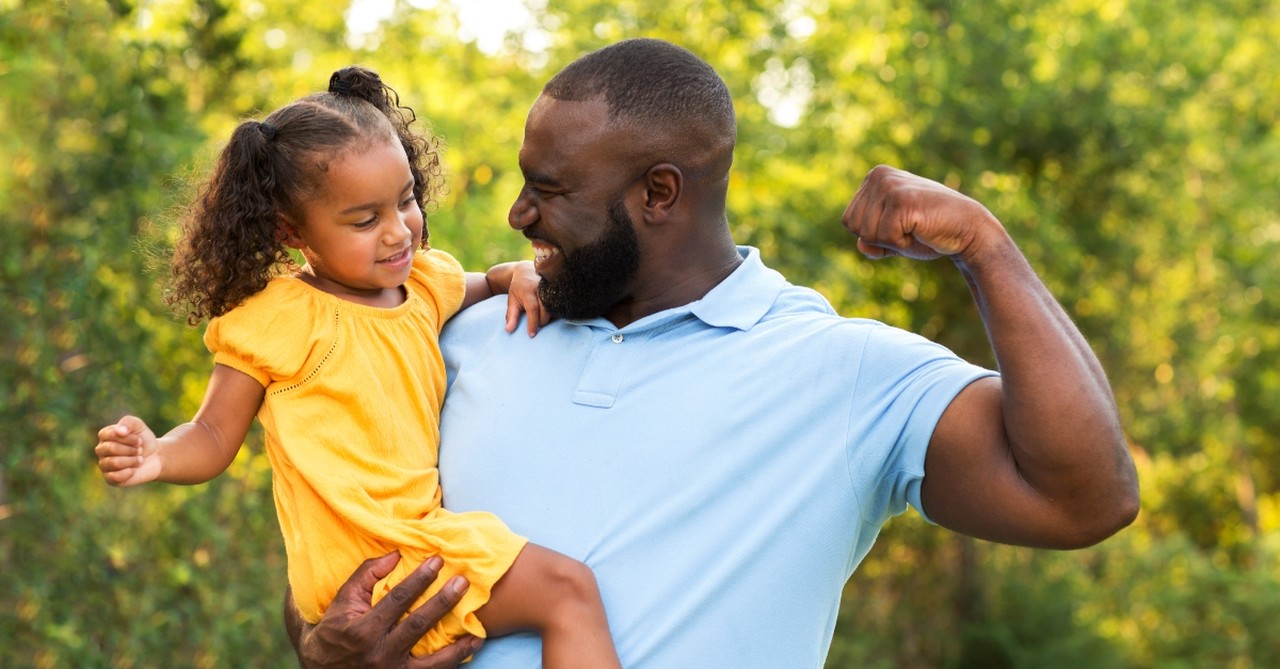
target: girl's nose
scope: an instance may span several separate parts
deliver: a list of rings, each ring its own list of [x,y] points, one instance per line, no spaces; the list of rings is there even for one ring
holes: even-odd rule
[[[383,237],[385,244],[392,247],[402,246],[406,239],[410,238],[413,234],[411,223],[406,217],[402,216],[396,218],[396,222],[386,227]]]

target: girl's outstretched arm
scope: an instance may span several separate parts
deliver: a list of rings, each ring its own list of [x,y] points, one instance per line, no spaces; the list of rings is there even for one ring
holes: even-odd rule
[[[126,487],[153,481],[187,484],[207,482],[225,470],[237,453],[264,397],[264,388],[250,376],[223,365],[215,365],[202,405],[191,421],[176,427],[159,439],[139,417],[126,416],[116,423],[99,430],[95,453],[105,480],[111,485]]]

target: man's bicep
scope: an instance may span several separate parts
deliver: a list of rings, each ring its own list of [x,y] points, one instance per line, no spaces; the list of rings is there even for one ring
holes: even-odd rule
[[[1002,380],[998,377],[986,377],[974,381],[957,394],[938,421],[925,457],[925,475],[921,485],[921,503],[927,516],[941,526],[976,538],[1021,545],[1042,545],[1058,522],[1055,510],[1020,475],[1005,433],[1002,404]]]

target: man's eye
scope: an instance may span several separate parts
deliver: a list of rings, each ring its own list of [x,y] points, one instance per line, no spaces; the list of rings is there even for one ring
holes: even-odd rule
[[[541,188],[530,184],[527,188],[531,195],[535,196],[542,199],[548,199],[559,195],[559,193]]]

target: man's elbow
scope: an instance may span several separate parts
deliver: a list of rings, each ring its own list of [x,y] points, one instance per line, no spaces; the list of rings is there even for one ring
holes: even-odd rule
[[[1107,453],[1096,460],[1091,473],[1081,475],[1081,480],[1090,482],[1071,496],[1074,500],[1068,513],[1076,530],[1071,534],[1069,549],[1087,548],[1108,539],[1133,523],[1140,512],[1140,500],[1137,468],[1122,432],[1116,424],[1112,438],[1101,440],[1107,447],[1101,451]]]
[[[1088,513],[1079,516],[1073,524],[1075,529],[1060,548],[1068,550],[1086,548],[1097,544],[1113,536],[1133,523],[1139,514],[1140,501],[1136,476],[1134,478],[1117,486],[1104,504],[1090,506]]]

